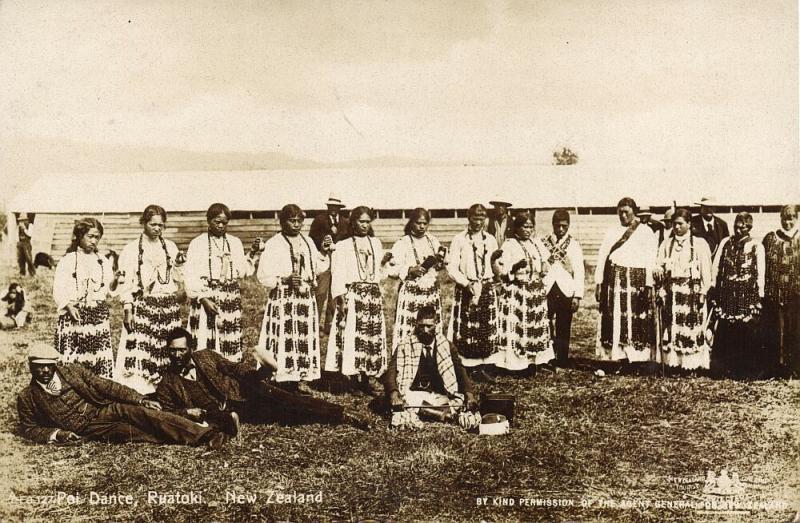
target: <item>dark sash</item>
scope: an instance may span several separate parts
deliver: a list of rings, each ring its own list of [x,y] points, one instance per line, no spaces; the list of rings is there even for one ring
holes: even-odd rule
[[[626,243],[634,233],[641,222],[636,218],[633,223],[627,228],[623,234],[611,247],[605,261],[603,273],[603,283],[600,289],[600,305],[601,311],[607,306],[608,300],[608,289],[610,286],[610,280],[613,275],[611,269],[611,263],[610,259],[612,254]]]

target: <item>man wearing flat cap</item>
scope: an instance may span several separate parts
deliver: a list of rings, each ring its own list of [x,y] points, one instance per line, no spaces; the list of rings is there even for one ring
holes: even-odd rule
[[[347,216],[342,212],[345,206],[338,194],[332,192],[326,202],[327,211],[316,215],[310,226],[309,235],[320,252],[329,252],[334,249],[336,242],[347,236],[349,228]],[[319,316],[319,323],[325,333],[329,333],[335,307],[330,291],[331,281],[331,272],[330,268],[319,273],[317,277],[316,298]]]
[[[147,399],[131,388],[97,376],[78,363],[62,365],[58,363],[60,355],[54,348],[46,344],[36,344],[30,350],[28,360],[32,378],[30,384],[17,397],[20,433],[26,438],[38,443],[62,443],[85,440],[95,440],[118,443],[144,442],[161,444],[206,445],[213,449],[220,448],[229,438],[215,429],[195,423],[177,415],[161,411],[159,403]]]
[[[698,237],[705,239],[714,258],[718,247],[723,239],[730,236],[728,224],[722,219],[714,215],[714,202],[708,197],[703,197],[694,205],[700,205],[699,214],[692,216],[691,223],[692,234]]]
[[[507,236],[509,231],[510,222],[508,209],[513,205],[505,199],[500,197],[496,197],[488,203],[494,207],[489,214],[489,219],[486,232],[494,236],[497,241],[498,247],[501,247]]]

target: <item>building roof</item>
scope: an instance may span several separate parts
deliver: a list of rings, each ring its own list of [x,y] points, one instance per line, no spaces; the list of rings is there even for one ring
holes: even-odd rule
[[[153,202],[175,211],[200,211],[219,200],[235,210],[277,210],[287,203],[295,203],[306,209],[322,209],[330,193],[337,192],[349,208],[363,204],[379,209],[408,209],[419,206],[435,209],[465,208],[476,202],[485,203],[498,197],[510,200],[516,208],[589,207],[613,207],[622,196],[631,196],[641,205],[670,205],[674,199],[680,205],[690,204],[702,196],[711,196],[719,205],[779,205],[800,200],[800,180],[795,169],[774,169],[742,182],[710,168],[683,169],[614,167],[590,168],[578,164],[573,166],[485,166],[358,169],[340,169],[135,173],[45,174],[9,203],[11,212],[70,213],[137,212]]]

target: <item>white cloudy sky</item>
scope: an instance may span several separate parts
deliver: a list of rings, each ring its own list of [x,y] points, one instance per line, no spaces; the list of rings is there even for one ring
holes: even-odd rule
[[[461,163],[547,163],[555,146],[572,146],[588,165],[714,165],[734,177],[798,165],[798,19],[796,2],[787,0],[633,0],[427,1],[113,2],[20,0],[0,2],[0,144],[2,174],[13,182],[41,170],[86,170],[80,156],[93,147],[124,146],[153,156],[155,147],[224,154],[277,152],[322,163],[390,157]],[[108,170],[138,170],[135,161],[108,158]],[[180,161],[149,158],[165,170],[181,169]]]

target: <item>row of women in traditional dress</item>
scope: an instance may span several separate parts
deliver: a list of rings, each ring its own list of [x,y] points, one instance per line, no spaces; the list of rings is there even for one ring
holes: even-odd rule
[[[733,236],[722,240],[713,259],[708,244],[690,231],[691,215],[687,209],[676,209],[672,219],[672,233],[656,248],[657,240],[649,227],[641,226],[636,216],[636,202],[624,197],[616,206],[620,224],[607,231],[600,247],[595,275],[600,312],[597,353],[601,359],[634,362],[654,361],[685,369],[712,369],[720,375],[739,377],[753,376],[759,366],[768,366],[771,352],[775,362],[797,372],[797,359],[800,352],[797,323],[800,292],[800,240],[797,228],[797,208],[789,205],[781,210],[781,228],[766,235],[762,245],[751,238],[752,216],[744,211],[736,216]]]
[[[466,366],[493,365],[516,371],[554,358],[547,314],[547,278],[558,259],[558,241],[548,238],[550,249],[534,236],[534,216],[523,212],[514,217],[512,235],[499,250],[495,238],[484,231],[487,210],[479,203],[468,209],[469,228],[452,239],[449,256],[427,229],[431,215],[423,209],[414,210],[404,235],[385,256],[380,241],[371,235],[372,210],[357,206],[350,215],[352,236],[335,243],[328,239],[319,250],[301,231],[305,215],[299,207],[289,204],[280,212],[281,232],[265,243],[256,274],[269,293],[258,343],[271,351],[280,365],[275,380],[289,383],[319,379],[322,366],[315,295],[316,276],[330,266],[337,318],[328,341],[325,369],[356,377],[369,387],[385,371],[389,356],[380,283],[387,275],[401,279],[392,347],[412,331],[414,314],[422,305],[432,304],[439,312],[441,331],[445,325],[436,272],[445,266],[456,287],[447,332]],[[184,259],[173,242],[162,238],[167,216],[163,208],[149,205],[141,217],[142,234],[123,249],[118,273],[96,250],[104,229],[99,221],[89,218],[76,223],[73,244],[57,266],[53,293],[59,312],[55,343],[66,361],[82,361],[98,374],[116,379],[146,393],[152,391],[167,360],[164,336],[180,324],[180,279],[191,302],[188,324],[194,349],[211,348],[236,361],[242,358],[242,302],[239,280],[252,269],[240,240],[226,231],[231,212],[224,204],[213,204],[207,212],[208,231],[192,240]],[[624,198],[618,206],[621,226],[608,231],[601,246],[597,276],[601,313],[598,352],[602,358],[633,361],[660,360],[689,368],[707,367],[708,350],[704,335],[705,315],[703,303],[710,287],[716,287],[715,301],[720,323],[716,337],[721,346],[745,342],[752,333],[741,327],[758,313],[763,292],[773,297],[781,328],[780,343],[785,347],[796,347],[797,273],[797,243],[796,210],[785,210],[784,228],[765,238],[769,253],[765,270],[763,248],[748,238],[753,219],[745,214],[737,217],[736,236],[722,244],[712,267],[707,246],[688,231],[686,212],[676,213],[672,235],[656,250],[654,237],[647,227],[636,227],[635,202]],[[111,291],[120,295],[124,310],[123,330],[115,360],[112,353],[107,298]],[[664,290],[665,338],[656,332],[653,301],[647,290],[658,279]],[[656,341],[664,339],[663,351],[656,351]]]
[[[456,299],[447,331],[468,365],[491,363],[515,370],[552,359],[543,281],[549,252],[533,234],[533,216],[525,213],[515,221],[516,236],[500,251],[494,238],[483,231],[486,209],[477,203],[469,211],[470,228],[454,238],[449,258],[438,240],[426,231],[431,217],[425,209],[414,209],[404,235],[385,256],[380,241],[371,235],[372,210],[358,206],[350,213],[352,236],[335,243],[327,240],[319,250],[301,231],[305,215],[297,205],[288,205],[280,211],[281,232],[264,243],[256,275],[269,294],[258,344],[271,351],[280,365],[275,377],[280,383],[318,380],[321,368],[318,314],[313,293],[317,275],[331,267],[332,293],[336,303],[336,320],[328,342],[325,369],[360,378],[364,384],[375,388],[375,379],[384,373],[389,359],[381,281],[388,276],[401,279],[392,347],[413,331],[413,318],[421,306],[433,305],[439,313],[439,330],[444,331],[444,316],[436,273],[445,267],[456,284]],[[59,313],[55,344],[66,360],[83,362],[101,376],[111,377],[144,393],[152,392],[169,358],[164,341],[167,333],[180,325],[181,280],[190,301],[188,325],[194,349],[212,348],[234,361],[242,358],[242,305],[239,281],[251,269],[240,240],[226,232],[231,210],[221,204],[213,204],[207,212],[208,230],[191,241],[184,260],[176,245],[163,237],[167,216],[163,207],[149,205],[141,217],[142,233],[122,250],[117,273],[96,249],[104,231],[101,223],[91,217],[75,223],[73,244],[57,266],[53,292]],[[123,329],[115,359],[112,350],[107,297],[118,293],[123,304]]]

